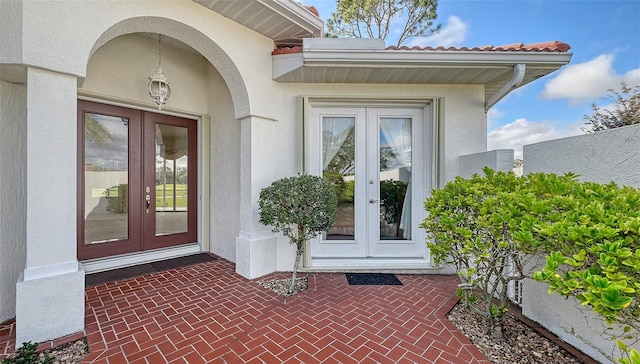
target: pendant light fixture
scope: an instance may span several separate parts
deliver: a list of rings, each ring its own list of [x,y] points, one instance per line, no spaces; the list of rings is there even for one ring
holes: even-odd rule
[[[149,78],[148,89],[150,97],[154,100],[155,104],[158,105],[158,111],[163,107],[171,95],[171,90],[170,85],[167,78],[163,72],[161,65],[161,39],[162,35],[159,34],[158,49],[158,56],[159,60],[157,69]]]

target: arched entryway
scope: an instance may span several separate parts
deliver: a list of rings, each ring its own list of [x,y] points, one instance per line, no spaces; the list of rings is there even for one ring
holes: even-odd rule
[[[166,36],[165,42],[171,45],[171,39],[177,40],[179,50],[199,54],[211,64],[222,79],[228,89],[232,99],[235,118],[240,119],[251,114],[250,102],[245,81],[229,55],[211,38],[200,31],[186,24],[176,20],[161,17],[141,16],[121,20],[107,29],[95,40],[87,58],[87,67],[89,67],[89,61],[97,51],[110,41],[121,36],[131,34],[149,34]],[[124,51],[129,53],[130,49]],[[158,61],[153,58],[153,62]]]
[[[78,213],[78,179],[78,100],[87,101],[194,120],[197,125],[198,240],[195,249],[208,251],[203,242],[217,219],[206,214],[212,210],[224,212],[234,224],[224,223],[224,238],[233,246],[240,224],[240,175],[241,133],[239,120],[251,115],[249,98],[243,77],[232,59],[216,42],[230,36],[210,25],[220,17],[212,13],[193,21],[200,30],[186,24],[185,18],[196,11],[190,3],[176,3],[184,12],[161,6],[162,10],[141,3],[111,8],[104,13],[83,11],[83,4],[79,3],[51,16],[58,17],[62,23],[74,17],[74,26],[60,26],[47,35],[47,44],[65,47],[38,47],[40,53],[48,53],[41,64],[34,67],[26,65],[26,90],[22,101],[25,109],[26,145],[22,166],[26,169],[25,216],[26,243],[25,268],[16,285],[16,329],[18,341],[42,341],[80,331],[84,328],[84,279],[88,265],[77,257]],[[161,112],[156,109],[146,91],[147,78],[158,66],[157,34],[185,45],[190,49],[169,45],[163,49],[163,68],[174,88],[171,100]],[[138,253],[117,254],[119,266],[137,264]],[[24,48],[35,47],[31,38],[24,38]],[[138,16],[152,11],[165,17]],[[151,249],[166,252],[167,248]],[[104,265],[98,269],[110,269]]]
[[[184,172],[185,165],[172,166],[174,161],[170,158],[164,163],[146,156],[143,144],[150,143],[161,149],[156,133],[144,132],[134,135],[137,122],[123,129],[133,133],[130,138],[139,138],[139,142],[129,142],[129,159],[133,158],[149,165],[132,166],[124,178],[134,178],[107,186],[90,185],[88,175],[107,172],[82,156],[89,144],[80,124],[85,124],[86,118],[79,116],[79,173],[78,256],[88,271],[101,270],[126,264],[112,259],[109,264],[85,260],[112,255],[118,255],[181,246],[175,253],[164,251],[159,255],[140,255],[140,261],[204,250],[212,250],[223,256],[231,250],[229,246],[221,246],[218,240],[234,241],[239,229],[239,193],[236,189],[240,176],[240,126],[236,119],[237,113],[248,109],[245,89],[238,86],[238,73],[226,55],[209,40],[204,54],[187,44],[166,34],[162,35],[162,43],[158,42],[158,34],[142,32],[122,34],[103,43],[104,35],[95,43],[103,45],[93,50],[87,68],[87,76],[79,90],[79,113],[84,112],[80,107],[88,101],[134,114],[134,119],[144,123],[151,115],[182,119],[188,125],[190,119],[194,126],[194,136],[189,137],[189,145],[198,149],[190,154],[189,177],[198,177],[189,183],[177,183],[174,189],[169,188],[169,197],[179,188],[177,211],[168,211],[175,201],[167,204],[166,194],[167,186],[160,170],[175,172]],[[172,86],[172,95],[162,111],[154,111],[146,87],[147,77],[158,66],[159,50],[162,57],[162,67]],[[196,198],[189,205],[189,220],[185,222],[185,228],[170,234],[158,228],[159,215],[174,216],[184,213],[186,196]],[[96,218],[105,218],[112,216],[111,223],[118,219],[120,232],[94,237]],[[127,207],[116,213],[108,211],[105,200],[118,201],[125,184],[128,199]],[[186,36],[189,43],[198,45],[201,33],[183,29],[174,30],[171,35]],[[156,227],[148,230],[144,222],[154,212],[156,216],[150,219]],[[122,177],[124,170],[108,167],[110,174]],[[224,211],[226,221],[232,216],[232,223],[220,223],[219,211]],[[132,30],[127,20],[119,24],[118,28]],[[147,195],[150,201],[150,214],[146,212]],[[127,255],[126,265],[137,260]],[[150,242],[161,237],[164,243],[158,244]],[[235,89],[228,84],[227,79],[234,80]],[[114,26],[106,34],[115,36]],[[214,248],[210,248],[209,241],[212,235]],[[214,59],[223,65],[213,64],[209,59]],[[148,177],[155,170],[156,179]],[[177,239],[178,235],[191,237]],[[109,197],[100,195],[108,191]],[[89,116],[97,115],[89,110]],[[189,192],[181,191],[188,186]],[[122,117],[108,112],[110,116]]]

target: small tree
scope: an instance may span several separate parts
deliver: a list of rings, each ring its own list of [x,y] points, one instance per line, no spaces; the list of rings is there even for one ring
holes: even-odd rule
[[[617,91],[609,89],[610,94],[606,97],[613,105],[609,108],[600,108],[594,102],[592,105],[592,115],[584,115],[586,122],[583,131],[589,133],[636,124],[640,124],[640,85],[630,87],[625,82],[621,82],[621,91]]]
[[[327,37],[377,38],[385,39],[389,36],[392,25],[397,19],[401,18],[405,20],[398,36],[397,46],[399,46],[407,39],[414,36],[429,36],[438,32],[441,28],[440,24],[434,26],[434,22],[437,18],[437,0],[336,0],[337,9],[327,21]]]
[[[308,175],[300,175],[295,177],[290,177],[277,180],[267,187],[262,189],[259,196],[259,223],[272,226],[272,232],[280,232],[287,229],[290,243],[296,246],[296,254],[291,283],[288,293],[293,294],[296,276],[300,261],[303,254],[306,241],[315,237],[327,230],[334,224],[337,208],[337,197],[333,185],[329,182],[320,177]]]

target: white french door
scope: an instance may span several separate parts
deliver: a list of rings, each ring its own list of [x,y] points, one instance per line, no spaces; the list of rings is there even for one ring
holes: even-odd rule
[[[427,124],[429,116],[424,107],[395,107],[387,108],[365,107],[324,107],[311,109],[308,130],[308,166],[310,174],[322,175],[333,183],[338,195],[339,204],[337,217],[334,226],[318,238],[312,241],[310,249],[311,266],[333,265],[349,260],[360,263],[367,261],[376,266],[376,262],[390,264],[408,260],[419,261],[426,260],[425,233],[417,227],[424,218],[422,204],[430,187],[428,148],[430,141]]]

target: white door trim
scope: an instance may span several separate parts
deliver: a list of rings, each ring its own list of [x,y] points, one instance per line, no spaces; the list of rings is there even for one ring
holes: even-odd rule
[[[159,249],[132,253],[107,257],[81,261],[82,266],[87,274],[93,273],[126,267],[172,258],[200,253],[202,251],[199,243],[193,243],[178,246]]]

